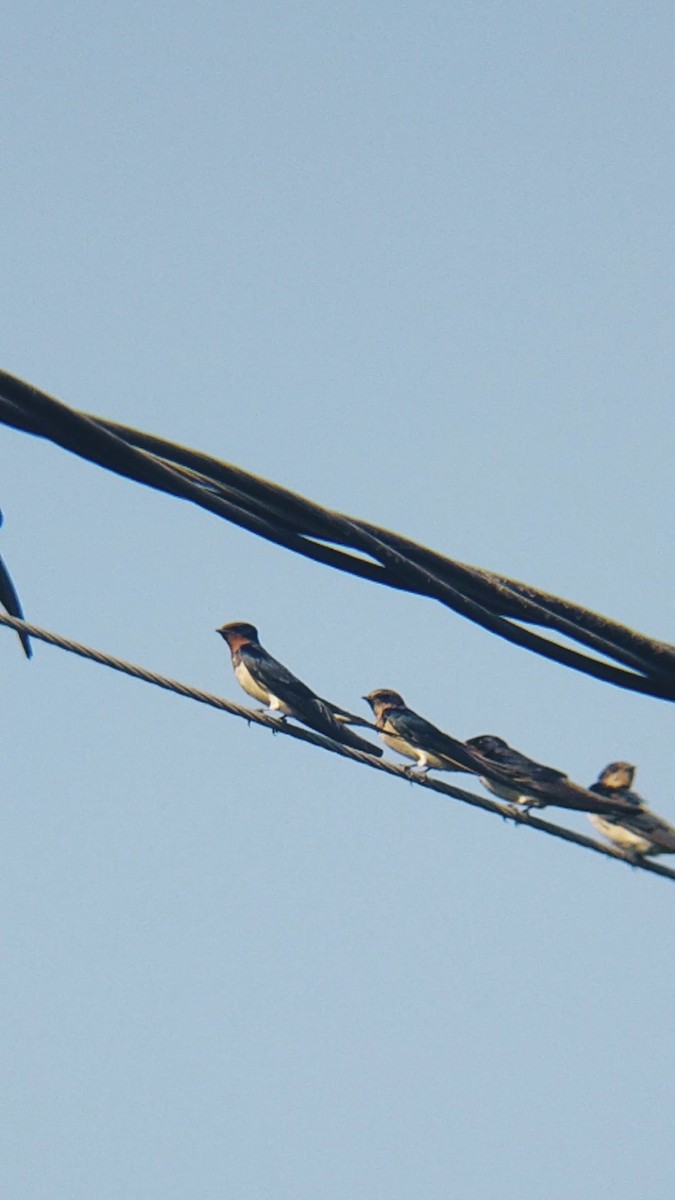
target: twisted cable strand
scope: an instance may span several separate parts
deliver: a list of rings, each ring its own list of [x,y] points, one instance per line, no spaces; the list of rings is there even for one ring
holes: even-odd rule
[[[634,868],[675,880],[675,870],[647,859],[634,860],[615,847],[600,843],[589,837],[526,812],[519,812],[496,802],[433,778],[410,776],[405,767],[384,760],[376,759],[363,752],[330,740],[308,729],[294,726],[209,693],[15,618],[0,613],[0,625],[135,678],[199,703],[205,704],[252,723],[264,726],[274,732],[299,740],[404,780],[409,784],[439,793],[517,824],[528,826],[545,834],[583,847],[599,854],[625,862]]]

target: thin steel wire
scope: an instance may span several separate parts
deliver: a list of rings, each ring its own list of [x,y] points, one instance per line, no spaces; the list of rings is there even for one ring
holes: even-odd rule
[[[279,721],[263,713],[249,709],[220,697],[162,675],[28,623],[0,613],[0,625],[27,635],[63,650],[191,700],[220,710],[251,723],[263,726],[278,734],[287,736],[349,759],[357,763],[396,777],[412,785],[436,792],[520,825],[524,825],[548,835],[583,847],[606,857],[617,859],[637,869],[675,880],[675,870],[647,859],[634,860],[619,850],[577,832],[552,823],[530,813],[519,811],[433,778],[411,776],[405,768],[394,763],[374,758],[363,752],[332,741],[310,730]]]

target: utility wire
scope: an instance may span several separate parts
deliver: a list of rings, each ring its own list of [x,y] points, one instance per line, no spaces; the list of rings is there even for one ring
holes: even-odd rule
[[[0,625],[163,689],[245,720],[271,729],[273,733],[291,737],[404,780],[412,785],[436,792],[518,824],[526,825],[550,836],[579,845],[602,855],[625,862],[634,868],[675,880],[675,870],[644,858],[634,860],[616,848],[597,842],[592,838],[549,822],[528,812],[521,812],[436,779],[411,776],[404,767],[372,757],[368,754],[328,739],[310,730],[280,721],[263,713],[249,709],[220,697],[169,678],[10,616],[0,613]]]
[[[320,506],[291,491],[204,454],[128,427],[78,412],[18,378],[0,371],[0,422],[51,441],[88,460],[145,485],[189,501],[264,538],[311,559],[382,585],[431,597],[497,635],[552,660],[614,685],[662,699],[675,700],[675,647],[639,633],[601,615],[523,583],[448,558],[392,532]],[[593,651],[590,655],[533,632],[532,624],[564,636]]]

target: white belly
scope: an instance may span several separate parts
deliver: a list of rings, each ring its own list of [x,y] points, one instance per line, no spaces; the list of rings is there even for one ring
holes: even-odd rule
[[[619,848],[631,850],[640,854],[647,854],[653,847],[653,843],[618,824],[611,822],[596,814],[588,814],[589,820],[604,836]]]
[[[234,670],[238,683],[247,694],[273,711],[279,711],[286,714],[292,715],[292,711],[287,704],[265,688],[254,678],[245,663],[240,662]]]
[[[450,770],[454,769],[448,760],[413,745],[400,736],[386,732],[381,733],[382,739],[388,747],[405,757],[409,758],[423,766],[433,769]]]
[[[538,803],[535,797],[524,793],[519,790],[496,782],[486,777],[481,777],[480,781],[484,787],[500,798],[512,803],[521,804],[537,805]]]

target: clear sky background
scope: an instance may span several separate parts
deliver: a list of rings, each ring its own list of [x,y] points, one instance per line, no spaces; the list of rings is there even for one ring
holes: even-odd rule
[[[522,578],[673,642],[673,444],[669,212],[674,188],[666,132],[672,28],[671,5],[413,4],[43,4],[27,2],[3,15],[2,365],[75,406],[185,442],[352,514],[372,519],[463,560]],[[675,1177],[673,885],[298,744],[39,644],[27,665],[12,634],[0,630],[5,732],[0,885],[3,982],[0,997],[3,1108],[0,1189],[6,1200],[493,1200],[672,1200]],[[134,485],[36,439],[2,428],[1,546],[30,620],[239,701],[226,649],[213,630],[225,620],[253,620],[266,646],[321,692],[350,707],[373,686],[396,687],[412,706],[460,737],[491,731],[588,784],[612,758],[637,762],[639,791],[674,821],[672,713],[664,703],[623,693],[510,647],[429,601],[386,591],[294,557],[189,505]]]

